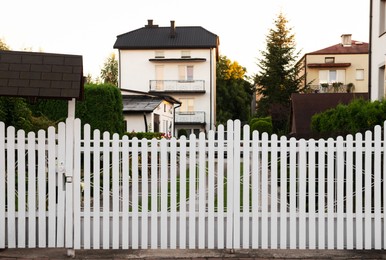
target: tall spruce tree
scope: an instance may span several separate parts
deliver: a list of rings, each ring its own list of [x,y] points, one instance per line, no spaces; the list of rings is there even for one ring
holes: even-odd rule
[[[300,52],[296,51],[295,35],[292,32],[292,28],[287,27],[288,21],[281,11],[274,23],[274,28],[270,29],[266,41],[266,50],[261,51],[262,58],[257,60],[260,70],[255,76],[256,91],[261,97],[257,104],[257,116],[271,116],[272,118],[274,132],[282,134],[286,134],[289,130],[290,102],[291,94],[301,92],[301,83],[304,77],[299,77],[299,73],[302,68],[297,62]]]

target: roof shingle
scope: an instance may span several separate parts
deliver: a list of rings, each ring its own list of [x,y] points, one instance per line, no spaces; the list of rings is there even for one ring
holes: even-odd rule
[[[58,54],[34,52],[6,51],[0,51],[0,96],[36,97],[45,98],[55,98],[70,99],[74,98],[81,99],[83,94],[84,81],[83,76],[83,65],[82,56],[76,55]]]

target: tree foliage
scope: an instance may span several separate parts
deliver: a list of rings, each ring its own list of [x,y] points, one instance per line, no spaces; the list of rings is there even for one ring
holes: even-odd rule
[[[291,94],[300,92],[300,87],[304,77],[299,77],[299,73],[301,69],[301,65],[296,62],[300,52],[296,52],[295,36],[292,32],[292,28],[287,27],[288,22],[283,14],[279,13],[278,17],[274,22],[274,28],[270,29],[266,41],[266,50],[261,51],[262,58],[258,60],[258,65],[260,70],[255,76],[256,92],[262,96],[258,104],[258,116],[272,116],[274,132],[279,132],[288,131],[288,125],[290,109],[290,100]]]
[[[4,40],[0,39],[0,50],[10,50],[9,46],[6,44]]]
[[[101,71],[101,73],[100,75],[102,79],[105,84],[111,84],[115,86],[118,86],[118,62],[115,57],[115,55],[113,52],[106,60]]]
[[[220,56],[219,60],[216,65],[216,73],[217,77],[216,90],[216,117],[218,124],[225,124],[227,120],[232,119],[232,120],[239,119],[242,121],[248,121],[251,113],[251,109],[250,106],[253,94],[252,86],[249,81],[246,80],[246,69],[238,64],[235,60],[234,63],[225,56]]]

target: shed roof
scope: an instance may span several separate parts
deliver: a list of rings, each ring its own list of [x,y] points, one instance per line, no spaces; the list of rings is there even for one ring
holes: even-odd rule
[[[124,95],[126,96],[122,96],[123,108],[123,112],[153,112],[161,103],[164,99],[162,97],[158,97],[143,95]]]
[[[159,27],[155,25],[147,26],[117,36],[117,39],[114,45],[114,48],[119,49],[163,49],[200,48],[217,48],[219,44],[219,40],[218,36],[199,26],[191,26],[169,27]]]
[[[83,77],[83,65],[82,56],[77,55],[59,54],[35,52],[9,51],[0,51],[0,96],[30,97],[39,98],[81,99],[83,95],[84,80]]]

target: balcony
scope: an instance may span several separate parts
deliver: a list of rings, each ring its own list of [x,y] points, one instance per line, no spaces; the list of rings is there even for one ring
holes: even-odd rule
[[[178,124],[205,124],[205,112],[203,111],[195,111],[191,112],[176,112],[175,117],[175,123]]]
[[[348,93],[353,92],[354,86],[352,86],[349,84],[322,84],[318,85],[309,85],[307,89],[305,89],[304,93]]]
[[[188,92],[195,93],[205,93],[205,81],[203,80],[182,81],[176,80],[150,80],[150,92],[174,93]]]

